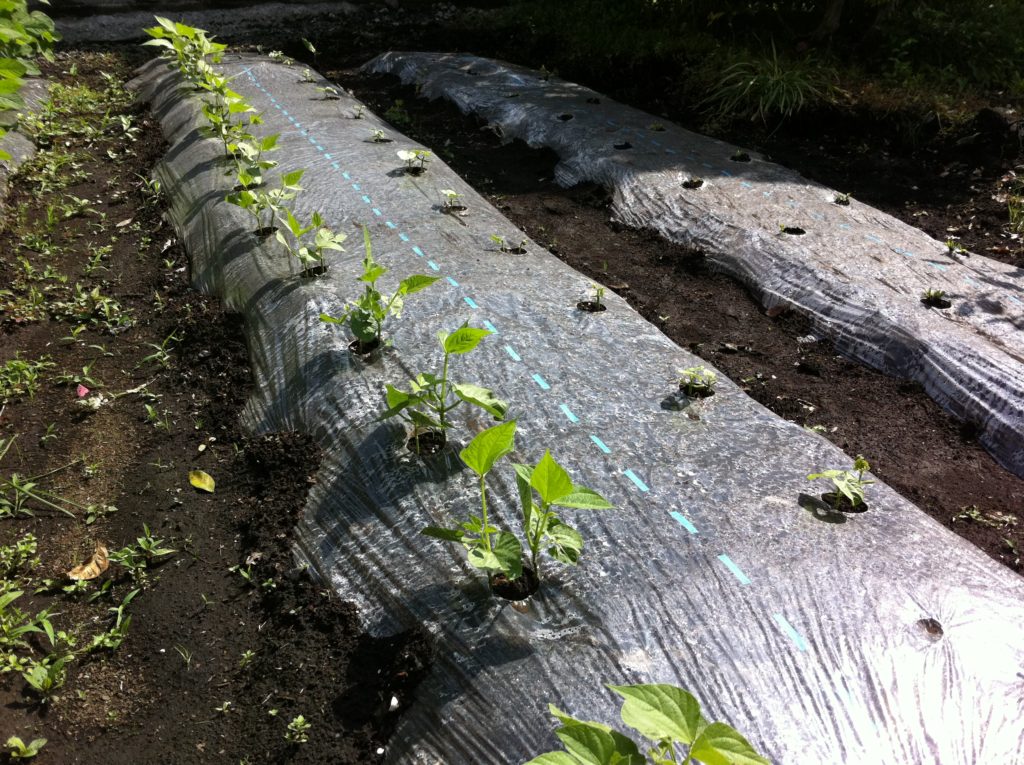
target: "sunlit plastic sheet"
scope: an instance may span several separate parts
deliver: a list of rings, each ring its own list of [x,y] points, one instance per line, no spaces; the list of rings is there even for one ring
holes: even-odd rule
[[[564,186],[591,180],[613,190],[613,215],[629,225],[653,229],[670,240],[704,250],[710,264],[745,283],[767,307],[788,306],[810,317],[816,332],[834,342],[843,353],[894,376],[917,380],[944,409],[980,427],[980,441],[1005,466],[1024,477],[1024,270],[976,255],[950,255],[945,244],[853,198],[847,207],[834,203],[838,193],[747,151],[749,162],[731,160],[739,148],[683,129],[573,83],[541,76],[535,71],[469,55],[397,52],[384,54],[365,65],[366,71],[391,73],[419,87],[426,98],[448,98],[461,110],[487,119],[504,137],[554,149],[560,157],[555,179]],[[919,300],[927,289],[943,289],[953,305],[949,310],[927,309]],[[683,180],[704,180],[699,189],[682,188]],[[804,235],[783,234],[779,226],[804,229]]]
[[[32,140],[17,129],[17,115],[11,111],[0,111],[0,125],[6,126],[8,131],[0,140],[0,148],[12,157],[8,160],[0,159],[0,209],[8,191],[10,176],[25,162],[32,158],[36,152],[36,148]],[[46,79],[30,78],[25,81],[19,93],[25,102],[25,112],[35,111],[48,97],[49,83]]]
[[[224,65],[238,89],[264,114],[266,131],[282,133],[281,168],[308,167],[297,206],[304,214],[319,208],[335,226],[369,225],[379,260],[391,268],[386,288],[412,272],[435,273],[443,280],[409,300],[404,317],[390,327],[394,346],[367,363],[346,352],[347,336],[316,319],[357,294],[358,240],[323,279],[303,279],[275,246],[256,247],[242,213],[221,200],[230,183],[216,143],[197,136],[196,101],[159,62],[148,67],[137,84],[163,125],[171,147],[159,174],[171,203],[170,215],[191,255],[194,281],[244,314],[258,390],[246,409],[247,425],[257,431],[295,429],[314,434],[327,454],[299,530],[299,552],[342,597],[356,602],[366,627],[377,635],[422,626],[436,641],[435,661],[388,745],[387,763],[514,764],[555,746],[547,702],[587,718],[614,723],[618,708],[603,683],[670,682],[694,691],[711,718],[729,720],[777,763],[1021,763],[1024,643],[1024,583],[880,483],[871,486],[869,512],[845,516],[809,509],[807,472],[851,461],[826,440],[777,417],[722,377],[715,396],[679,409],[671,406],[677,370],[698,363],[612,294],[601,315],[575,310],[589,282],[531,241],[521,257],[495,252],[491,232],[519,241],[519,231],[437,159],[419,179],[401,173],[395,151],[415,146],[372,114],[353,120],[353,100],[317,101],[316,84],[299,84],[297,70],[249,57]],[[408,455],[400,426],[379,422],[384,384],[439,365],[436,331],[468,322],[496,330],[476,352],[454,362],[454,377],[489,385],[510,401],[519,425],[516,460],[535,462],[548,446],[578,482],[604,493],[618,508],[607,512],[566,511],[588,542],[579,568],[548,566],[540,595],[521,608],[493,598],[460,549],[419,535],[425,524],[449,524],[475,510],[476,485],[451,452],[422,463]],[[490,476],[490,503],[498,524],[516,527],[516,486],[506,463]],[[463,193],[470,214],[460,221],[439,211],[443,187]],[[456,419],[454,450],[489,423],[463,410]],[[396,142],[382,145],[368,141],[373,128],[385,129]]]

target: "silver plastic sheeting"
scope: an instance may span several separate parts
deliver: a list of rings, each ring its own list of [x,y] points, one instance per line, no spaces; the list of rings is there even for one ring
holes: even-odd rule
[[[418,86],[425,97],[450,99],[461,111],[478,115],[499,128],[504,137],[554,149],[561,159],[555,177],[563,186],[591,180],[613,190],[613,214],[628,225],[653,229],[671,241],[702,248],[712,265],[745,283],[768,308],[784,304],[808,316],[819,334],[831,340],[845,354],[889,374],[918,381],[939,404],[958,417],[979,425],[981,443],[1007,468],[1024,477],[1024,270],[975,255],[950,255],[946,245],[884,213],[852,199],[847,207],[835,204],[836,192],[748,152],[749,162],[732,161],[736,147],[683,129],[578,85],[504,63],[468,55],[432,53],[387,53],[366,64],[365,71],[390,73]],[[927,289],[943,289],[954,306],[946,311],[926,308],[919,300]],[[699,189],[684,189],[681,182],[698,177],[705,182]],[[780,226],[804,229],[804,236],[782,233]]]
[[[0,209],[2,209],[2,201],[7,196],[10,178],[22,164],[32,158],[36,152],[36,148],[32,140],[17,129],[17,114],[12,111],[0,111],[0,125],[6,126],[9,131],[0,140],[0,150],[5,151],[12,157],[8,160],[0,159]],[[31,78],[26,80],[19,94],[24,99],[27,111],[34,111],[48,98],[49,83],[46,79]]]
[[[242,213],[221,200],[230,183],[216,144],[197,135],[197,103],[160,62],[147,67],[136,84],[162,123],[171,147],[159,174],[171,202],[171,216],[192,257],[194,280],[245,315],[258,391],[245,413],[254,430],[295,429],[315,434],[327,454],[299,530],[299,552],[342,597],[356,602],[366,627],[376,634],[423,627],[437,643],[435,661],[388,745],[387,763],[509,765],[554,747],[547,702],[587,718],[614,723],[618,708],[603,683],[672,682],[695,692],[710,718],[730,721],[776,763],[1020,763],[1023,746],[1024,582],[937,524],[882,483],[871,486],[867,513],[843,516],[802,509],[808,471],[851,462],[827,441],[775,416],[722,377],[714,396],[680,409],[669,406],[679,369],[699,363],[613,295],[604,314],[577,311],[589,282],[530,240],[526,256],[503,255],[488,242],[492,232],[519,242],[520,233],[438,159],[418,178],[403,174],[395,151],[415,146],[368,111],[353,120],[353,100],[322,101],[296,70],[247,56],[223,65],[237,87],[264,115],[267,132],[281,132],[280,169],[307,168],[298,207],[305,215],[318,208],[335,227],[367,223],[389,288],[410,273],[438,274],[443,280],[409,300],[403,317],[389,328],[394,346],[365,362],[346,352],[347,336],[316,318],[358,294],[358,239],[322,279],[304,279],[274,246],[257,246]],[[541,593],[519,608],[494,598],[460,549],[419,535],[425,525],[447,525],[475,510],[475,477],[460,468],[456,450],[489,423],[467,411],[458,412],[451,451],[421,462],[405,451],[402,427],[379,422],[385,382],[401,384],[418,371],[436,369],[441,356],[434,333],[467,322],[494,330],[477,352],[455,360],[454,377],[490,386],[509,401],[519,426],[515,461],[535,463],[548,447],[579,483],[600,491],[617,506],[612,512],[566,511],[587,541],[579,568],[548,566]],[[512,469],[505,463],[488,480],[497,524],[516,529],[516,492]],[[460,221],[439,211],[442,188],[463,193],[470,214]],[[395,143],[370,143],[374,128],[385,129]]]

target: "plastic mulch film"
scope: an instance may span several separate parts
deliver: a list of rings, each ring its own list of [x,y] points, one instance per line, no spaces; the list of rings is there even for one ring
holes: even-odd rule
[[[979,425],[981,443],[1005,466],[1024,477],[1024,270],[977,255],[951,253],[945,244],[896,219],[729,144],[684,130],[578,85],[496,61],[467,55],[428,53],[386,53],[364,66],[364,70],[395,74],[430,98],[444,97],[493,124],[507,138],[553,149],[561,159],[555,177],[563,186],[590,180],[612,189],[614,216],[629,225],[653,229],[669,240],[703,249],[711,265],[748,285],[767,307],[788,306],[810,317],[816,332],[834,342],[843,353],[889,374],[918,381],[939,404],[959,418]],[[928,309],[920,303],[923,292],[942,289],[953,306],[949,310]]]
[[[171,148],[158,174],[171,201],[170,215],[192,258],[194,280],[244,314],[258,390],[245,413],[253,430],[296,429],[314,434],[327,453],[299,530],[299,553],[339,594],[357,605],[366,628],[379,635],[420,626],[433,636],[435,661],[388,745],[387,763],[515,765],[555,746],[547,702],[585,718],[614,723],[618,707],[603,683],[668,682],[687,688],[703,702],[708,718],[728,720],[776,763],[1020,763],[1023,749],[1024,582],[936,523],[881,482],[870,487],[867,513],[841,515],[814,508],[806,475],[819,468],[848,466],[851,460],[827,441],[777,417],[722,377],[714,396],[684,405],[675,392],[678,370],[701,362],[675,345],[613,294],[599,315],[576,310],[588,280],[527,239],[525,255],[501,254],[488,240],[493,232],[518,243],[521,233],[438,159],[418,178],[404,174],[395,151],[415,146],[370,112],[355,120],[352,99],[319,100],[318,83],[300,84],[298,70],[247,56],[221,65],[281,139],[280,170],[307,168],[297,206],[304,215],[318,208],[334,227],[369,226],[377,259],[390,268],[385,291],[412,272],[439,275],[442,280],[408,300],[404,316],[389,327],[393,345],[364,362],[345,350],[350,337],[317,319],[357,295],[361,246],[357,235],[323,278],[308,279],[272,244],[258,246],[243,213],[222,201],[231,182],[217,144],[197,134],[197,101],[159,61],[146,67],[136,84],[164,127]],[[459,547],[421,536],[425,525],[449,525],[477,508],[476,478],[460,467],[456,451],[489,421],[457,409],[449,451],[421,461],[407,451],[402,427],[380,420],[385,382],[403,385],[417,371],[437,371],[441,356],[435,333],[467,322],[493,330],[477,351],[452,363],[455,379],[487,385],[509,401],[518,424],[516,461],[534,464],[548,447],[577,482],[605,494],[616,510],[565,512],[587,541],[579,567],[547,566],[540,594],[518,607],[494,597]],[[507,462],[489,476],[489,503],[498,526],[517,529],[515,480]],[[460,219],[440,213],[441,188],[462,193],[470,214]],[[373,144],[371,130],[385,129],[394,143]]]
[[[0,149],[12,156],[9,160],[0,159],[0,209],[8,191],[9,179],[20,165],[33,157],[37,151],[34,142],[17,129],[17,117],[12,111],[0,111],[0,124],[9,125],[7,133],[0,139]],[[24,99],[27,112],[35,111],[48,98],[49,84],[48,80],[37,78],[28,78],[18,94]]]

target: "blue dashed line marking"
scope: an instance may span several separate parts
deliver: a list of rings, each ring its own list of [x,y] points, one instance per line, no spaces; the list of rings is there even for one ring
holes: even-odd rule
[[[425,257],[425,255],[419,246],[414,246],[413,245],[412,250],[418,257]]]
[[[746,181],[741,181],[741,186],[749,189],[754,188],[752,184]]]
[[[389,221],[385,221],[385,225],[389,228],[391,229],[395,229],[398,227],[393,222]]]
[[[597,436],[591,433],[590,438],[600,450],[606,454],[611,454],[611,449]]]
[[[1007,298],[1010,301],[1017,304],[1021,304],[1021,301],[1017,298],[1013,296],[1008,295]]]
[[[464,300],[467,304],[471,308],[475,310],[480,307],[470,297],[466,296]]]
[[[541,389],[545,390],[549,390],[551,386],[548,383],[540,374],[533,374],[532,378],[538,385]]]
[[[820,221],[824,221],[825,217],[821,214],[819,213],[813,212],[809,214],[811,215],[811,217],[815,219]]]
[[[894,248],[894,251],[898,254],[903,255],[907,257],[914,257],[914,253],[908,251],[901,248]]]
[[[676,154],[679,153],[675,150],[671,148],[667,148],[666,151],[667,153],[672,154]]]
[[[377,208],[372,208],[372,212],[373,212],[375,216],[382,216],[382,212]]]
[[[742,585],[750,584],[750,580],[738,566],[726,554],[722,554],[717,557],[730,571]]]
[[[315,148],[322,153],[326,153],[324,147],[318,144],[315,144]]]
[[[289,113],[285,108],[282,113],[286,116],[290,116]]]
[[[495,335],[499,335],[500,334],[496,327],[489,321],[484,321],[483,323],[485,327]]]
[[[432,260],[428,260],[428,264],[432,270],[438,271],[440,270],[438,265],[433,261]]]
[[[799,650],[804,652],[808,650],[808,645],[804,639],[782,614],[773,614],[773,617],[781,628],[793,641]]]
[[[842,229],[848,230],[852,227],[848,224],[842,223],[844,224],[839,224],[838,227]]]
[[[404,233],[399,233],[399,238],[404,242],[409,242],[409,237]]]
[[[670,514],[679,524],[691,534],[697,534],[698,532],[696,528],[687,518],[677,511],[671,511]]]
[[[505,345],[504,348],[508,355],[515,361],[519,362],[522,360],[518,353],[509,345]]]
[[[336,170],[340,170],[340,167],[337,162],[332,162],[332,168]]]
[[[350,175],[347,171],[343,171],[342,175],[345,180],[351,180]]]
[[[362,190],[361,189],[360,185],[356,183],[352,183],[351,185],[353,189],[353,190],[358,191]]]
[[[724,169],[720,171],[720,174],[724,176],[731,177],[732,175],[731,171],[725,170]]]
[[[628,469],[624,471],[624,475],[635,484],[640,491],[645,492],[649,492],[649,487],[634,473],[632,469]]]
[[[325,152],[325,155],[324,155],[326,159],[330,160],[332,159],[332,155],[328,153]]]
[[[947,266],[929,261],[929,265],[941,271],[945,271],[949,268]]]
[[[371,200],[369,196],[364,194],[361,198],[363,202],[367,204],[371,204]]]
[[[706,162],[702,162],[702,164],[705,168],[709,168],[709,169],[713,167],[711,163]]]
[[[301,127],[301,123],[296,122],[295,125],[297,127]],[[307,131],[303,131],[304,133]]]
[[[452,277],[448,275],[447,280],[451,285],[455,287],[459,287],[460,286],[458,282]]]
[[[883,240],[876,236],[872,234],[865,234],[865,238],[879,244],[883,244]]]
[[[566,404],[561,404],[560,407],[561,410],[572,423],[578,423],[579,419],[571,410]]]
[[[981,285],[975,280],[970,277],[965,277],[964,281],[971,285],[976,287],[980,287]]]

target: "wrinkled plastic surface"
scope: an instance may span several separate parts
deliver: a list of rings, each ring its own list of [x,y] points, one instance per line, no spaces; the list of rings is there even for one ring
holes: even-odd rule
[[[424,97],[450,99],[462,112],[475,113],[498,127],[505,137],[553,149],[561,157],[555,177],[563,186],[591,180],[613,190],[613,214],[626,224],[655,230],[671,241],[701,248],[712,265],[748,285],[767,307],[786,305],[810,317],[816,332],[834,342],[843,353],[889,374],[918,381],[939,404],[959,418],[979,425],[981,442],[1004,466],[1024,477],[1024,270],[977,255],[950,255],[945,244],[853,198],[847,207],[835,204],[836,192],[750,153],[749,163],[731,160],[738,147],[685,130],[578,85],[555,78],[545,80],[535,71],[469,55],[429,53],[386,53],[366,64],[366,71],[391,73],[420,87]],[[919,300],[927,289],[943,289],[953,304],[950,310],[928,309]],[[684,189],[681,182],[697,177],[705,181],[699,189]],[[802,228],[805,235],[783,234],[779,226]]]
[[[267,131],[282,132],[281,170],[307,167],[299,209],[320,209],[335,226],[369,225],[388,289],[409,273],[435,273],[444,279],[408,301],[405,315],[389,327],[394,346],[363,362],[345,350],[349,338],[316,318],[357,294],[359,241],[319,280],[302,279],[277,248],[256,246],[241,212],[221,201],[229,182],[216,144],[197,137],[195,103],[160,62],[149,66],[137,84],[161,121],[171,146],[160,172],[175,224],[192,256],[194,280],[245,315],[258,391],[245,413],[255,430],[292,428],[313,433],[327,452],[299,531],[300,552],[343,598],[354,600],[368,629],[380,634],[422,626],[436,641],[435,661],[388,745],[387,763],[516,764],[555,746],[547,702],[587,719],[615,722],[618,706],[603,683],[670,682],[695,692],[710,718],[729,720],[776,763],[1019,763],[1023,747],[1024,583],[880,483],[869,488],[869,512],[844,516],[805,509],[811,470],[848,465],[850,459],[825,440],[769,413],[723,377],[714,396],[679,409],[668,405],[679,369],[699,363],[612,294],[600,315],[576,310],[588,280],[530,241],[527,255],[503,255],[488,242],[492,232],[519,242],[520,233],[438,159],[417,179],[401,173],[395,151],[415,146],[369,112],[353,120],[352,100],[317,101],[314,85],[299,84],[297,70],[247,57],[224,65],[236,85],[265,115]],[[518,426],[516,461],[535,463],[548,446],[577,482],[601,492],[617,506],[614,511],[564,513],[587,539],[579,568],[548,566],[541,594],[519,608],[493,598],[460,549],[419,535],[425,525],[449,525],[476,508],[475,481],[460,467],[455,451],[488,422],[457,410],[453,450],[421,462],[405,451],[403,428],[380,421],[384,385],[439,366],[436,333],[467,321],[497,330],[477,351],[454,362],[454,378],[488,385],[510,401]],[[516,492],[512,470],[506,462],[488,479],[493,520],[515,529]],[[439,211],[444,188],[463,193],[470,213],[460,221]],[[395,143],[370,143],[373,128],[385,129]]]

